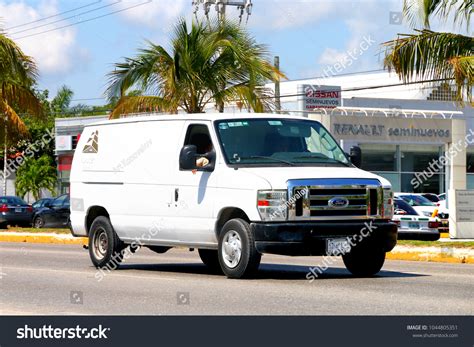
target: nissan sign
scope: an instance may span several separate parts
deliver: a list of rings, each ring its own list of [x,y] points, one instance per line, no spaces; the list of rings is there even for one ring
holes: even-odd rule
[[[298,96],[300,103],[300,108],[304,111],[308,112],[317,109],[331,109],[336,108],[341,106],[341,86],[331,86],[309,85],[298,85]]]

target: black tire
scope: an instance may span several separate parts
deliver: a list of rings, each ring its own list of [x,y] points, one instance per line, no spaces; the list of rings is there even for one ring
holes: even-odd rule
[[[261,254],[256,250],[254,238],[250,229],[249,223],[242,219],[233,219],[225,223],[219,236],[219,242],[218,255],[221,268],[224,274],[229,278],[237,278],[249,277],[257,272],[261,259]],[[239,248],[240,243],[240,258],[235,250]],[[230,260],[235,261],[234,265]]]
[[[364,248],[359,249],[355,248],[350,253],[343,255],[343,261],[348,271],[349,271],[354,275],[360,277],[370,277],[376,275],[382,268],[384,264],[386,253],[382,250],[378,249]]]
[[[37,218],[36,216],[33,222],[33,226],[34,228],[38,228],[39,229],[44,227],[45,223],[44,224],[44,220],[41,216],[37,216]]]
[[[116,269],[123,259],[123,251],[127,246],[119,239],[112,226],[109,219],[103,216],[99,216],[94,220],[90,229],[89,238],[89,252],[91,260],[94,266],[98,268],[106,268],[112,270]]]
[[[208,268],[210,270],[214,273],[222,273],[221,267],[220,265],[218,251],[216,250],[203,249],[199,249],[198,252],[200,257],[202,261]]]

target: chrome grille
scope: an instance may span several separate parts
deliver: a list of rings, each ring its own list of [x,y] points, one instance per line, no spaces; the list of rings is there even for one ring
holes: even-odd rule
[[[378,218],[381,214],[383,202],[383,193],[381,184],[378,180],[366,179],[317,179],[313,180],[294,180],[288,181],[288,192],[290,199],[289,220],[341,220]],[[335,206],[329,202],[334,201],[344,202],[344,206]]]

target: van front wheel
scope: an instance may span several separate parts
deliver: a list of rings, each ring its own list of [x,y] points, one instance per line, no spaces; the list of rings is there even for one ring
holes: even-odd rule
[[[217,250],[201,249],[199,249],[198,252],[200,257],[202,261],[208,268],[211,272],[216,273],[221,273],[221,269],[219,261],[218,252]]]
[[[244,220],[240,219],[232,219],[225,224],[220,234],[219,241],[219,247],[218,252],[221,269],[228,278],[238,278],[247,277],[255,273],[258,269],[262,255],[256,250],[253,236],[250,229],[250,225]]]
[[[363,248],[359,249],[355,248],[350,253],[343,255],[343,261],[347,269],[354,275],[360,277],[370,277],[376,275],[382,268],[385,260],[386,254],[383,250],[367,248]]]
[[[122,252],[126,246],[117,236],[108,218],[103,216],[99,216],[93,222],[90,230],[89,239],[89,252],[92,263],[98,268],[108,268],[114,271],[119,265],[124,257]]]

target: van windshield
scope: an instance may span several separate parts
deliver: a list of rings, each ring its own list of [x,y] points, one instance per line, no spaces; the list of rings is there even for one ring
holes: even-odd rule
[[[319,122],[309,120],[277,119],[240,119],[217,121],[216,127],[226,160],[229,164],[238,165],[259,165],[316,166],[324,165],[351,166],[345,154],[331,135]]]

